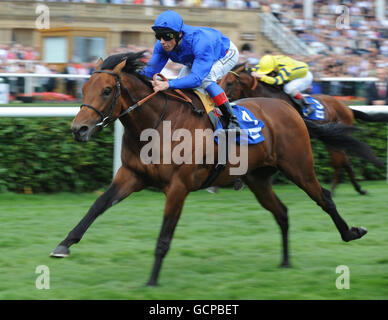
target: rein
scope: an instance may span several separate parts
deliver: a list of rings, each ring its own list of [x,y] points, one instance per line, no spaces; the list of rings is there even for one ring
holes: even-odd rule
[[[253,77],[253,84],[251,88],[252,92],[253,91],[257,88],[258,82],[258,81],[256,77]]]
[[[100,111],[92,105],[83,103],[80,107],[81,108],[84,106],[91,109],[97,113],[101,117],[100,122],[96,124],[96,127],[105,127],[119,118],[131,112],[143,104],[150,99],[159,92],[154,92],[148,95],[131,106],[128,106],[127,109],[120,113],[116,118],[112,118],[113,111],[115,106],[116,106],[118,97],[121,95],[121,75],[117,73],[107,70],[97,70],[92,73],[106,73],[115,77],[116,77],[116,87],[115,94],[112,101],[108,115],[105,115]],[[179,95],[169,92],[164,92],[165,94],[174,97],[183,101],[189,103],[194,107],[192,100],[185,94],[179,89],[174,89]],[[153,129],[157,128],[160,123],[164,117],[166,113],[168,102],[167,95],[164,108],[161,116],[156,125]],[[124,86],[125,89],[129,96],[132,101],[137,101],[133,97],[128,88]],[[164,81],[168,80],[161,74],[155,74],[152,80],[155,80],[158,75]]]

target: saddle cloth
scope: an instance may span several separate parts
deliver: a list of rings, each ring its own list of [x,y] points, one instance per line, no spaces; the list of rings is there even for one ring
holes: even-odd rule
[[[253,115],[251,111],[242,106],[231,103],[234,113],[240,125],[241,130],[241,134],[235,138],[238,144],[256,144],[261,142],[265,140],[265,139],[261,131],[264,126],[265,125],[263,121],[259,120]],[[221,111],[215,107],[213,100],[207,95],[197,90],[194,90],[204,105],[207,113],[215,131],[215,142],[218,143],[218,139],[217,135],[218,131],[223,129],[220,119]]]
[[[311,120],[321,120],[319,121],[325,120],[325,107],[315,98],[314,98],[307,94],[303,94],[303,95],[308,103],[309,102],[314,109],[315,111],[305,118]],[[306,107],[302,110],[305,111]]]

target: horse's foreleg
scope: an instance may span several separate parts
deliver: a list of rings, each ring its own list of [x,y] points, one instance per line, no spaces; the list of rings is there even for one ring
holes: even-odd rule
[[[143,190],[143,183],[136,175],[129,170],[123,167],[121,167],[117,173],[108,189],[98,198],[83,218],[77,225],[59,245],[55,249],[51,254],[52,257],[67,257],[70,253],[69,247],[75,243],[79,242],[84,234],[96,218],[112,206],[125,198],[133,192]]]
[[[162,226],[157,243],[155,251],[155,258],[153,267],[151,275],[147,285],[156,286],[163,259],[169,250],[174,231],[180,217],[181,212],[183,207],[184,201],[188,193],[186,188],[183,183],[177,182],[170,186],[166,192],[166,202]]]

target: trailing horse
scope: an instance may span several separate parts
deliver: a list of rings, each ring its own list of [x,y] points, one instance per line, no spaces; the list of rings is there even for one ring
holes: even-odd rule
[[[104,61],[100,60],[95,71],[83,88],[83,103],[79,112],[72,122],[71,129],[76,140],[86,142],[107,124],[119,119],[125,128],[121,153],[122,164],[108,189],[95,202],[84,217],[50,255],[54,257],[67,257],[70,253],[69,247],[78,242],[96,218],[112,206],[132,194],[150,186],[160,188],[165,194],[166,200],[162,225],[156,247],[154,264],[148,284],[156,286],[163,259],[169,250],[173,235],[181,214],[185,199],[190,192],[203,189],[214,164],[205,162],[171,163],[171,152],[161,152],[161,162],[145,164],[142,158],[142,150],[147,144],[141,137],[145,130],[153,130],[160,135],[159,150],[165,150],[166,144],[172,143],[168,150],[173,150],[182,142],[172,138],[163,130],[164,124],[168,122],[174,132],[184,128],[189,134],[190,160],[198,151],[202,151],[202,158],[211,153],[217,163],[219,146],[214,142],[213,129],[208,117],[197,111],[204,108],[198,97],[190,90],[185,91],[192,102],[183,101],[175,97],[170,98],[165,92],[154,93],[149,81],[139,74],[141,54],[130,53],[110,56]],[[297,112],[283,100],[263,98],[239,100],[240,104],[265,123],[261,133],[266,138],[261,143],[247,145],[247,170],[240,176],[255,195],[260,204],[274,215],[281,229],[283,242],[283,255],[282,266],[289,266],[288,245],[288,224],[287,209],[275,194],[272,188],[271,177],[277,170],[281,170],[331,217],[344,242],[362,238],[368,231],[361,227],[349,227],[339,214],[329,192],[322,188],[315,175],[309,135],[304,122]],[[227,185],[238,177],[230,174],[233,165],[229,162],[214,180],[213,185]],[[205,143],[198,147],[198,141],[194,141],[195,133],[199,128],[208,134],[200,139],[203,143],[209,136],[213,152],[204,149]],[[243,146],[235,144],[236,152],[242,154]],[[343,135],[343,126],[338,126],[337,130]]]
[[[351,127],[355,118],[361,120],[369,122],[388,122],[388,115],[384,114],[369,115],[361,111],[351,109],[340,101],[330,96],[329,95],[313,95],[325,108],[325,120],[321,121],[310,121],[305,119],[310,135],[321,140],[326,146],[329,152],[331,164],[334,169],[331,188],[332,194],[339,183],[344,169],[346,171],[356,191],[362,195],[366,194],[357,181],[352,168],[350,160],[346,153],[357,155],[353,151],[353,147],[347,148],[343,146],[339,148],[333,145],[329,139],[320,139],[313,128],[314,124],[319,127],[323,124],[337,123],[341,123]],[[283,99],[297,109],[301,109],[285,92],[278,87],[267,84],[252,77],[246,68],[246,64],[244,63],[233,68],[221,81],[221,85],[231,101],[243,98],[254,97],[267,97]],[[384,164],[373,157],[368,156],[372,154],[368,151],[365,155],[361,156],[381,168]],[[334,137],[337,137],[337,132],[334,132]],[[364,145],[363,150],[369,149]]]

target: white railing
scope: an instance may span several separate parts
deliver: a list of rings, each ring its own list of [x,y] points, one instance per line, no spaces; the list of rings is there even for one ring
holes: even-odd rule
[[[262,22],[261,29],[262,33],[276,45],[282,51],[288,54],[299,55],[307,55],[312,54],[311,49],[304,43],[300,39],[281,23],[270,13],[259,13]]]
[[[350,77],[323,77],[318,79],[317,79],[314,81],[329,82],[369,82],[378,81],[378,78],[374,77],[356,77],[358,78]]]
[[[76,79],[88,79],[91,75],[85,75],[63,74],[46,74],[24,73],[0,73],[0,78],[6,78],[23,77],[25,78],[24,89],[24,94],[28,95],[29,94],[33,93],[33,85],[32,78],[53,78]],[[348,77],[322,77],[324,78],[314,79],[315,82],[368,82],[377,81],[379,78],[371,77],[360,77],[356,78]]]

